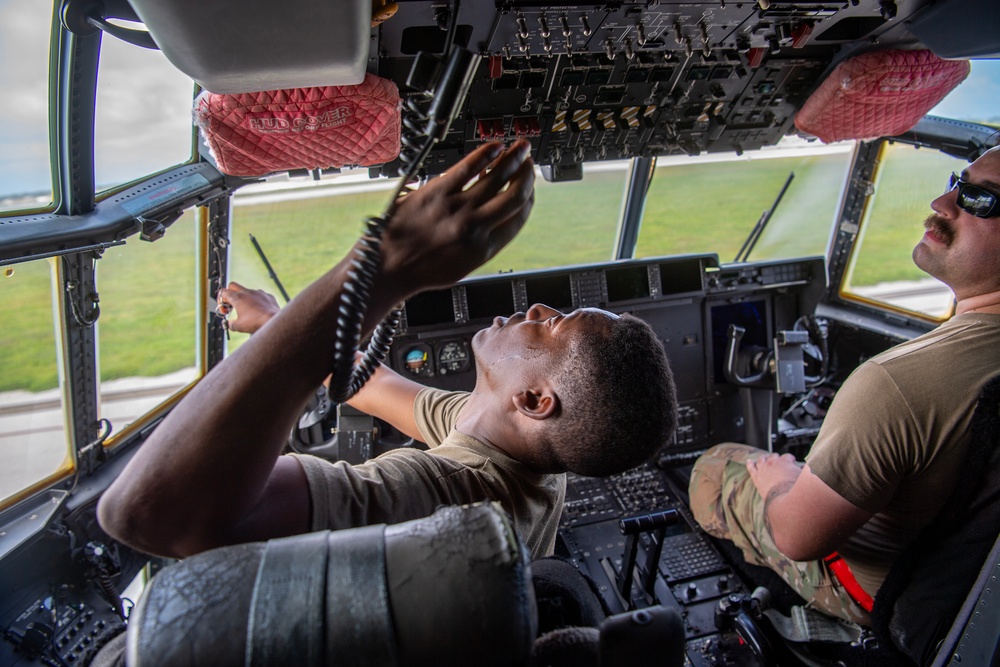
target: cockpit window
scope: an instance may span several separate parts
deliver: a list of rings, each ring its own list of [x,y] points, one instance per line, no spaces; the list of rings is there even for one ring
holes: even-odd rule
[[[369,180],[366,172],[336,175],[317,181],[279,177],[265,183],[249,185],[236,192],[233,202],[230,242],[230,278],[248,287],[264,289],[280,297],[267,269],[250,240],[251,235],[255,238],[289,295],[293,296],[325,272],[346,253],[362,233],[366,217],[383,214],[396,182],[385,180]]]
[[[190,79],[173,67],[162,53],[128,44],[107,35],[102,41],[97,91],[95,130],[95,176],[98,193],[190,160],[193,152],[191,111],[194,85]]]
[[[990,60],[970,60],[970,75],[929,113],[943,117],[980,123],[1000,127],[1000,58]]]
[[[275,287],[248,237],[253,234],[291,297],[327,270],[360,237],[366,217],[384,213],[396,181],[369,180],[367,174],[347,175],[316,181],[277,180],[240,189],[234,198],[230,277],[248,287],[262,288],[278,295]],[[535,181],[535,200],[530,219],[516,239],[495,258],[475,272],[479,275],[606,261],[611,258],[629,164],[625,162],[585,166],[583,181],[548,183],[539,175]],[[243,338],[234,334],[230,347]]]
[[[960,173],[968,166],[968,162],[931,149],[920,149],[906,144],[887,144],[883,148],[866,211],[841,292],[847,298],[920,315],[932,320],[946,319],[953,313],[954,297],[950,289],[915,266],[912,260],[912,250],[924,232],[923,222],[931,212],[930,203],[944,191],[951,173]],[[1000,60],[976,60],[971,62],[971,72],[968,78],[931,111],[932,115],[1000,127]]]
[[[0,1],[0,63],[17,63],[16,67],[0,67],[0,117],[0,212],[46,208],[52,203],[52,184],[49,163],[47,63],[52,3]]]
[[[0,356],[0,460],[0,501],[58,472],[71,464],[63,414],[62,394],[59,387],[57,344],[52,295],[52,268],[55,260],[38,260],[0,268]]]
[[[134,236],[124,245],[110,248],[97,263],[97,284],[100,296],[101,315],[97,324],[100,355],[100,417],[111,421],[114,434],[182,389],[196,377],[196,298],[195,285],[196,211],[190,209],[156,243],[147,243]]]
[[[842,291],[843,296],[921,314],[933,319],[945,319],[952,313],[954,296],[947,286],[920,270],[912,261],[912,250],[924,232],[923,221],[931,213],[930,202],[942,193],[952,172],[961,172],[969,163],[933,150],[919,149],[905,144],[889,144],[884,147],[872,192]]]
[[[476,271],[474,275],[486,275],[504,272],[601,262],[612,258],[615,250],[615,233],[621,213],[629,162],[623,161],[584,166],[583,180],[577,181],[550,183],[537,176],[535,182],[535,200],[529,221],[515,240],[496,257]]]
[[[825,254],[840,194],[835,184],[843,183],[849,164],[852,144],[843,143],[830,146],[799,140],[785,140],[776,147],[740,156],[733,154],[716,154],[694,157],[659,157],[647,198],[636,251],[638,257],[690,253],[717,252],[721,261],[733,261],[741,250],[748,251],[750,260],[773,259]],[[770,218],[756,243],[744,245],[756,226],[767,214]]]

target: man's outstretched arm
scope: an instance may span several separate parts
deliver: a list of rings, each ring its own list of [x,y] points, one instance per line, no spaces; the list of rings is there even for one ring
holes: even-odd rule
[[[280,457],[288,432],[307,399],[332,368],[339,301],[349,266],[346,258],[301,293],[252,338],[198,383],[151,435],[100,500],[97,512],[102,526],[110,535],[144,552],[181,557],[220,545],[307,532],[310,526],[310,501],[304,473],[295,459]],[[520,141],[496,160],[501,148],[497,143],[481,147],[440,177],[402,199],[384,236],[379,269],[375,277],[362,330],[368,333],[395,304],[420,291],[450,285],[492,257],[516,235],[528,217],[533,201],[533,171],[527,142]],[[470,186],[476,176],[493,167]]]
[[[381,364],[361,389],[349,400],[348,404],[370,415],[387,422],[407,436],[419,440],[424,437],[420,432],[414,416],[414,405],[417,395],[426,386],[401,375]],[[235,309],[236,319],[229,324],[233,331],[254,334],[279,312],[280,308],[274,296],[262,290],[250,289],[234,282],[219,291],[217,299]]]

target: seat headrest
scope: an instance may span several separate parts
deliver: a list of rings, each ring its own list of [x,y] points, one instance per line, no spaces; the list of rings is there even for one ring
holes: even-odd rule
[[[418,665],[522,665],[528,657],[538,627],[527,552],[517,537],[510,519],[498,505],[483,503],[470,506],[441,508],[430,517],[396,525],[323,532],[211,550],[164,569],[148,585],[132,613],[127,633],[126,664],[132,667],[196,665]]]

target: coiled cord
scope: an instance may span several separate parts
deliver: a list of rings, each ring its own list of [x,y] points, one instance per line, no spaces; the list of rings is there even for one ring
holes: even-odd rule
[[[376,328],[360,360],[355,364],[355,350],[359,349],[363,324],[370,292],[380,265],[381,250],[384,234],[402,197],[411,192],[410,185],[415,181],[424,161],[436,142],[436,138],[424,133],[428,120],[425,99],[414,96],[404,105],[401,123],[401,150],[399,158],[404,167],[402,176],[385,214],[368,218],[366,222],[366,231],[355,248],[341,296],[337,325],[332,376],[330,386],[331,398],[338,403],[346,402],[360,390],[387,356],[402,316],[402,308],[394,308]]]
[[[468,84],[478,60],[470,57],[449,59],[443,78],[441,96],[451,99],[443,106],[451,111],[443,113],[438,109],[442,100],[432,101],[431,95],[413,94],[403,106],[401,122],[401,149],[399,159],[403,167],[403,173],[385,214],[368,218],[365,232],[355,247],[339,304],[330,394],[332,400],[339,403],[346,402],[360,390],[387,356],[402,315],[401,308],[393,309],[376,328],[360,360],[355,364],[355,351],[359,349],[363,325],[371,289],[379,269],[383,236],[401,199],[411,192],[410,185],[417,180],[419,171],[432,148],[446,133],[456,106],[464,99]],[[457,16],[457,0],[451,13],[448,45],[452,44]],[[463,75],[461,81],[454,81],[459,74]]]

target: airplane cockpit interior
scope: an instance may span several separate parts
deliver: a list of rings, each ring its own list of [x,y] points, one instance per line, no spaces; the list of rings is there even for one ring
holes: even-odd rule
[[[988,533],[972,547],[975,568],[936,567],[933,574],[963,592],[942,604],[905,594],[874,596],[876,628],[841,621],[810,608],[775,572],[746,562],[737,546],[705,533],[692,516],[687,489],[693,463],[713,445],[730,442],[805,458],[841,385],[864,360],[934,329],[955,314],[955,296],[910,261],[933,199],[954,188],[999,196],[962,179],[969,165],[1000,141],[1000,3],[990,0],[300,0],[294,2],[147,0],[0,0],[0,121],[0,618],[0,666],[301,664],[418,665],[988,665],[1000,660],[999,548],[995,507],[975,516]],[[564,312],[589,306],[638,317],[652,327],[670,362],[677,391],[677,429],[646,464],[611,477],[568,476],[553,558],[532,561],[498,504],[445,507],[426,519],[226,547],[180,560],[153,557],[112,539],[97,522],[97,502],[159,424],[200,380],[249,338],[233,331],[216,295],[231,281],[273,292],[283,305],[335,263],[363,232],[392,225],[392,201],[447,171],[483,143],[527,140],[536,171],[534,210],[519,237],[470,278],[410,297],[368,342],[347,338],[329,389],[319,387],[288,435],[287,451],[355,465],[418,441],[343,401],[364,380],[351,370],[357,344],[402,376],[433,388],[469,391],[477,381],[472,337],[497,319],[541,303]],[[995,485],[1000,461],[993,456],[982,473]],[[973,433],[996,446],[996,424]],[[940,538],[919,543],[931,559]]]

